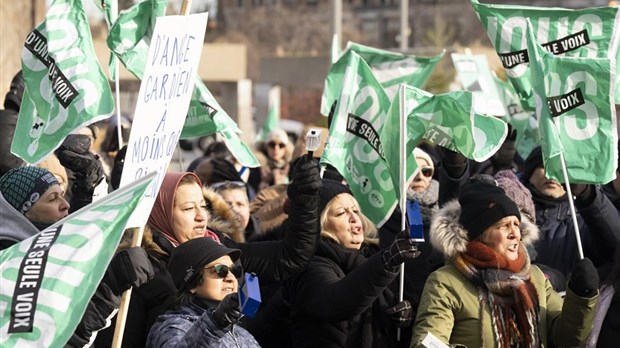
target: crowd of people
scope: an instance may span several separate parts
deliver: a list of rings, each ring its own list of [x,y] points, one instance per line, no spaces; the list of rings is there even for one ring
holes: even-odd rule
[[[426,142],[413,150],[419,169],[406,191],[407,200],[418,204],[425,242],[414,242],[401,226],[402,212],[398,207],[380,228],[365,216],[342,175],[332,167],[322,168],[317,158],[304,154],[296,156],[294,140],[282,129],[275,129],[255,148],[261,167],[248,169],[236,161],[223,142],[214,141],[183,171],[168,169],[148,219],[140,248],[130,246],[135,229],[128,229],[68,346],[110,347],[115,333],[114,317],[124,291],[133,287],[121,346],[127,347],[430,347],[434,339],[451,346],[482,347],[616,347],[620,335],[620,177],[605,185],[570,184],[574,197],[568,197],[562,184],[546,178],[540,146],[523,158],[516,150],[514,129],[496,154],[484,163],[476,163],[455,152]],[[0,248],[5,249],[30,237],[119,187],[126,147],[120,147],[115,119],[83,128],[68,137],[58,149],[39,165],[31,166],[9,152],[24,87],[23,78],[18,73],[12,83],[0,117],[0,216]],[[260,281],[261,305],[253,319],[242,314],[238,292],[245,272],[254,274]],[[580,259],[569,199],[574,201],[584,258]],[[404,263],[404,299],[399,300],[399,271]],[[130,122],[123,119],[123,132],[129,132]]]

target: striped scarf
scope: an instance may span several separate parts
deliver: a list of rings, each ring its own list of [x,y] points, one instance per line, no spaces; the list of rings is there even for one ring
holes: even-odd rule
[[[523,246],[520,246],[519,257],[512,262],[479,241],[473,241],[468,243],[466,251],[456,257],[454,264],[461,272],[478,286],[481,303],[487,303],[490,307],[493,330],[497,343],[497,347],[506,348],[511,347],[539,347],[541,343],[539,331],[539,309],[537,292],[530,280],[530,262],[529,257]],[[484,306],[480,306],[480,317],[481,319]]]

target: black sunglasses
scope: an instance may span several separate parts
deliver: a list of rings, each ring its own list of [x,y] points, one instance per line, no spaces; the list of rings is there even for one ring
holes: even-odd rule
[[[235,277],[236,278],[240,278],[242,275],[243,271],[242,266],[238,265],[229,266],[221,264],[218,264],[210,267],[206,267],[205,270],[207,270],[214,269],[213,273],[215,273],[218,277],[223,278],[225,278],[228,274],[230,271]]]
[[[428,177],[432,177],[432,176],[434,172],[433,168],[429,166],[424,166],[426,167],[422,167],[420,171],[421,172],[423,176]]]
[[[283,143],[277,143],[272,141],[267,143],[268,147],[273,148],[275,148],[277,146],[281,149],[283,149],[286,145]]]

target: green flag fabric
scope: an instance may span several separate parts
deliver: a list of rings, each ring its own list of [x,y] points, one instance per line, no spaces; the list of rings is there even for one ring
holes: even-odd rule
[[[481,162],[492,156],[500,147],[507,135],[507,126],[505,122],[495,117],[474,113],[474,97],[471,91],[457,91],[438,95],[434,95],[418,88],[405,85],[400,85],[405,91],[406,134],[406,146],[407,160],[406,178],[407,184],[411,181],[417,169],[417,163],[413,154],[414,148],[424,139],[462,154],[468,158]],[[400,170],[399,136],[400,99],[394,97],[381,133],[381,140],[385,154],[385,158],[390,168],[390,174],[394,183],[398,183]]]
[[[580,9],[576,10],[560,8],[551,8],[508,5],[480,4],[477,0],[472,0],[472,5],[498,54],[507,73],[520,98],[524,110],[534,110],[534,102],[532,96],[532,84],[530,76],[525,35],[526,31],[526,18],[531,21],[537,42],[551,53],[564,57],[601,58],[608,58],[616,61],[616,65],[620,61],[618,52],[620,15],[617,7],[604,7]],[[617,79],[615,68],[610,71],[612,79]],[[619,95],[620,84],[612,94]],[[616,103],[620,103],[620,98],[616,98]]]
[[[141,81],[143,74],[156,17],[165,15],[167,0],[145,0],[122,12],[110,30],[107,41],[109,47],[118,57],[127,70]],[[221,135],[231,152],[239,162],[248,167],[258,167],[259,163],[251,150],[239,137],[241,131],[232,118],[224,111],[198,75],[196,75],[194,89],[187,116],[180,138],[185,139],[209,135],[217,133]]]
[[[98,1],[95,1],[95,3],[99,9],[103,12],[106,23],[108,30],[110,29],[113,24],[116,20],[118,9],[113,5],[117,5],[117,0],[102,0]],[[116,68],[117,60],[116,56],[114,54],[110,54],[109,62],[108,67],[109,74],[112,81],[116,81],[117,76],[117,72]]]
[[[523,158],[527,158],[533,149],[539,145],[539,131],[538,120],[535,112],[527,111],[523,110],[518,96],[511,83],[494,76],[494,80],[497,86],[500,98],[506,110],[507,120],[517,132],[516,144],[516,148],[519,154]]]
[[[81,319],[91,298],[95,292],[116,249],[124,231],[126,222],[156,174],[152,173],[130,185],[120,189],[72,214],[36,235],[0,252],[0,306],[2,313],[0,317],[0,346],[7,348],[17,347],[63,347],[72,335]]]
[[[613,62],[605,58],[557,57],[545,51],[534,39],[534,29],[530,26],[527,44],[527,52],[530,58],[531,79],[533,83],[535,103],[540,125],[540,133],[546,176],[560,182],[565,182],[559,154],[563,154],[569,182],[576,183],[604,184],[614,179],[617,166],[617,129],[615,109],[613,102],[613,82],[609,73]]]
[[[267,117],[257,137],[257,141],[260,142],[264,141],[270,132],[278,127],[279,122],[280,118],[280,112],[281,90],[279,86],[274,86],[270,88],[268,95],[268,108]]]
[[[109,117],[114,112],[114,104],[109,84],[98,62],[94,50],[90,30],[81,0],[54,0],[50,7],[43,22],[29,33],[26,39],[22,53],[22,66],[25,88],[14,137],[11,147],[11,152],[32,164],[39,162],[61,144],[65,137],[73,131],[89,124]]]
[[[363,59],[353,51],[349,50],[332,66],[329,75],[338,74],[344,77],[341,82],[341,89],[336,110],[329,131],[329,136],[320,162],[331,164],[340,172],[350,185],[351,189],[363,212],[372,222],[380,226],[389,218],[397,203],[396,195],[388,167],[383,154],[383,148],[379,138],[390,102],[383,89]]]
[[[434,57],[417,57],[370,47],[355,43],[349,42],[345,51],[355,51],[367,64],[376,78],[381,84],[390,100],[394,98],[398,89],[398,85],[402,83],[418,87],[422,87],[438,63],[444,57],[445,51]],[[333,104],[338,98],[343,77],[344,71],[332,71],[331,69],[326,81],[322,98],[321,111],[323,115],[327,116]]]

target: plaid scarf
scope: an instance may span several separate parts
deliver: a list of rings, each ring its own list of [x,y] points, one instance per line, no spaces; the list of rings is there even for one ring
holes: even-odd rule
[[[518,259],[512,261],[478,241],[468,243],[466,251],[456,257],[454,264],[462,273],[477,285],[481,303],[488,303],[491,313],[492,326],[498,347],[539,347],[541,343],[539,331],[539,309],[537,292],[530,280],[530,259],[522,244],[520,247]],[[481,319],[484,306],[480,306],[480,317]]]

